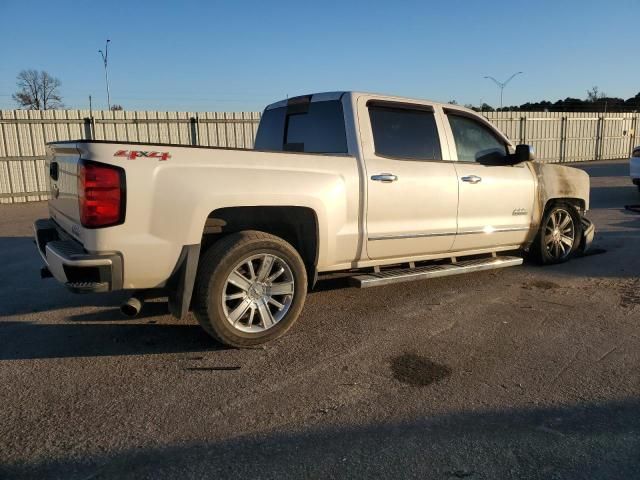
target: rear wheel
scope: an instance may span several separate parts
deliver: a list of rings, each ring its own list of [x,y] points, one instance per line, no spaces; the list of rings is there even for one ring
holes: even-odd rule
[[[293,324],[302,310],[306,293],[307,281],[304,263],[295,249],[281,238],[263,232],[245,231],[230,235],[213,244],[202,257],[196,282],[195,315],[205,330],[224,344],[237,347],[250,347],[271,341],[283,335]]]
[[[539,231],[531,247],[530,253],[539,263],[546,264],[552,264],[563,263],[571,258],[579,246],[582,234],[582,228],[579,214],[573,206],[563,203],[558,203],[551,206],[546,212],[542,220]]]

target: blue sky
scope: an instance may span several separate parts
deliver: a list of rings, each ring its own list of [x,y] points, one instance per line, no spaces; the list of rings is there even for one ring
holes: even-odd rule
[[[631,97],[640,91],[639,39],[636,27],[640,12],[640,0],[562,1],[384,1],[194,1],[128,1],[0,0],[0,109],[14,108],[10,95],[15,91],[15,75],[23,68],[45,69],[61,80],[64,103],[71,108],[88,108],[88,94],[93,94],[95,109],[106,105],[103,67],[98,51],[111,38],[109,65],[112,100],[128,109],[219,111],[260,110],[271,101],[303,93],[332,90],[363,90],[462,103],[498,103],[498,89],[482,75],[504,79],[517,70],[525,72],[505,89],[505,104],[518,104],[528,101],[585,96],[586,90],[595,85],[611,96]]]

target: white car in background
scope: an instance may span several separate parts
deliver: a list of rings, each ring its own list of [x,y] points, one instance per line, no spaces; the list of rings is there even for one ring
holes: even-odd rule
[[[640,146],[634,148],[632,155],[630,159],[630,175],[633,183],[637,186],[640,192]]]

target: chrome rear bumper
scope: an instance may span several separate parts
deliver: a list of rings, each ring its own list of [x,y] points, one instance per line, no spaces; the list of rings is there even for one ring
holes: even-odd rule
[[[102,292],[122,289],[122,258],[118,253],[104,254],[93,254],[86,251],[81,244],[64,234],[54,222],[48,219],[39,219],[34,224],[34,235],[38,250],[47,268],[53,277],[73,291],[78,293],[93,292]]]

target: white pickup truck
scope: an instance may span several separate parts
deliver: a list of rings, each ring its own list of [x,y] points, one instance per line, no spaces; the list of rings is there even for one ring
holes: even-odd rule
[[[52,276],[76,292],[129,289],[136,292],[122,308],[125,313],[136,314],[147,291],[165,292],[172,313],[182,319],[191,308],[204,329],[221,342],[239,347],[256,345],[281,336],[292,326],[302,309],[307,290],[329,272],[344,272],[356,286],[363,287],[518,265],[525,254],[544,264],[563,262],[590,245],[595,227],[584,216],[589,207],[589,176],[581,170],[536,162],[530,146],[513,144],[481,115],[456,105],[354,92],[330,92],[292,98],[269,105],[262,114],[254,149],[243,149],[81,140],[49,143],[48,163],[51,193],[50,218],[35,222],[35,238],[45,264],[42,276]]]

